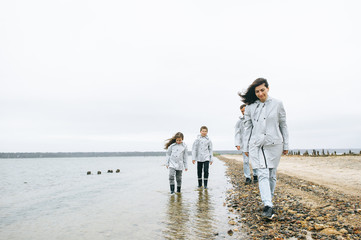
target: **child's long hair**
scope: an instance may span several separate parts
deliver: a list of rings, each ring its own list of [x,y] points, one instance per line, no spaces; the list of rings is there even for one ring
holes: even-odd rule
[[[165,145],[165,149],[169,149],[167,148],[174,143],[175,143],[177,138],[181,138],[183,141],[184,137],[183,133],[179,132],[178,132],[171,138],[166,140],[167,142]]]

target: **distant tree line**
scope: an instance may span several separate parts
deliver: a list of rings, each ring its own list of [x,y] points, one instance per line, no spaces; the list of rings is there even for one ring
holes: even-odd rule
[[[336,151],[332,151],[330,154],[329,150],[326,150],[326,152],[323,148],[321,151],[313,149],[310,153],[306,149],[302,154],[302,156],[310,156],[314,157],[325,156],[341,156],[339,155],[348,156],[357,155],[361,155],[361,151],[358,153],[353,152],[350,150],[341,154],[337,154],[337,152]],[[290,151],[289,151],[288,155],[297,155],[301,156],[301,151],[299,150],[292,150]]]
[[[165,156],[165,152],[24,152],[22,153],[0,153],[0,158],[67,158],[72,157],[76,158],[79,157],[107,157],[128,156]]]

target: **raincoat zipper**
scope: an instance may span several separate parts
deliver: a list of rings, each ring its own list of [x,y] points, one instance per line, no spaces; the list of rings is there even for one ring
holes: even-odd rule
[[[266,158],[264,151],[263,146],[261,148],[264,158],[266,168],[268,168]]]

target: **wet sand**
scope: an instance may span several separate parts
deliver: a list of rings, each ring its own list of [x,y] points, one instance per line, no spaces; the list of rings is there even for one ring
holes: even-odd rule
[[[278,169],[278,180],[274,200],[276,215],[273,221],[265,221],[261,219],[262,206],[257,184],[244,186],[242,155],[223,155],[218,158],[226,162],[228,169],[227,173],[234,187],[228,194],[227,203],[229,210],[239,214],[238,218],[234,219],[235,226],[242,225],[243,229],[248,233],[251,239],[361,239],[361,156],[308,157],[296,156],[283,156]]]

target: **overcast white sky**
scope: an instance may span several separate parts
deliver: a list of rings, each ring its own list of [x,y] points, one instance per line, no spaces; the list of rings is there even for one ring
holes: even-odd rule
[[[291,148],[361,148],[361,108],[359,103],[361,84],[361,2],[344,0],[304,1],[170,1],[139,1],[61,0],[26,1],[5,0],[0,2],[0,152],[65,151],[162,151],[164,141],[178,131],[185,133],[185,142],[191,147],[201,125],[207,125],[215,149],[221,150],[234,149],[234,126],[240,113],[239,108],[241,103],[237,92],[245,90],[252,81],[259,77],[268,79],[270,86],[270,96],[283,100],[287,113]]]

